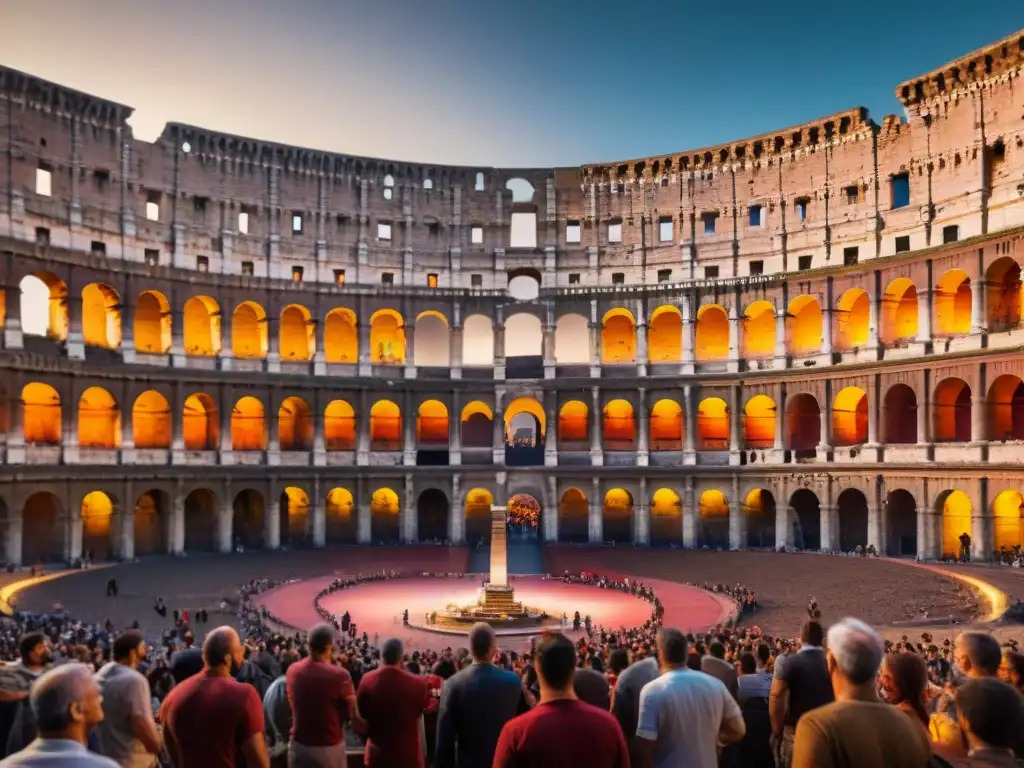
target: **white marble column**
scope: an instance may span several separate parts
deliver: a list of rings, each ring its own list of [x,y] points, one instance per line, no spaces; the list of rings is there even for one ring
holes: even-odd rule
[[[589,542],[592,544],[599,544],[603,542],[603,497],[600,491],[600,480],[596,477],[592,479],[592,487],[589,502],[588,533]]]

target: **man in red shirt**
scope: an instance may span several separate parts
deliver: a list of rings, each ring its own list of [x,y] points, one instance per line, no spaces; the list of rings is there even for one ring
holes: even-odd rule
[[[382,666],[362,677],[357,695],[358,709],[367,722],[367,742],[365,760],[366,768],[420,768],[424,765],[421,722],[422,714],[430,705],[431,695],[428,681],[402,669],[403,647],[399,639],[387,639],[381,649]]]
[[[349,672],[334,663],[334,629],[325,623],[313,628],[308,635],[309,657],[291,665],[286,674],[286,690],[292,714],[291,738],[289,744],[289,768],[314,768],[345,765],[345,740],[343,717],[348,715],[357,731],[363,730],[363,722],[357,710],[355,690]]]
[[[264,723],[262,702],[255,688],[232,679],[244,660],[244,650],[238,634],[233,628],[225,626],[211,631],[206,637],[203,647],[204,670],[176,686],[165,699],[159,711],[159,719],[164,725],[165,743],[173,764],[178,768],[235,768],[241,752],[247,768],[269,768],[270,762],[263,735]]]
[[[534,652],[540,688],[540,704],[532,710],[507,722],[502,729],[495,752],[493,768],[617,768],[629,768],[629,753],[618,721],[609,713],[578,700],[574,691],[573,682],[576,665],[576,651],[572,641],[559,632],[542,635]]]

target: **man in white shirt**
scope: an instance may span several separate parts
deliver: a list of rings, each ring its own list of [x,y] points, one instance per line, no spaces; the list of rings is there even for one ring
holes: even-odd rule
[[[102,703],[104,719],[97,727],[98,752],[112,759],[124,768],[154,768],[161,748],[161,741],[152,710],[152,697],[148,681],[137,669],[138,664],[146,655],[146,646],[142,633],[136,630],[129,630],[117,637],[113,645],[113,661],[107,663],[96,673],[95,678],[103,697]]]
[[[638,768],[718,768],[718,744],[738,741],[746,734],[742,712],[723,682],[707,674],[686,668],[687,646],[685,635],[676,629],[664,628],[659,631],[657,642],[661,676],[645,685],[641,693],[637,736]]]

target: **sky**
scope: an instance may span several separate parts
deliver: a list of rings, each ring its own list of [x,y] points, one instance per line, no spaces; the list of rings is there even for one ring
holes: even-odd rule
[[[136,108],[131,124],[137,137],[153,141],[167,122],[189,123],[233,134],[342,153],[421,162],[504,167],[548,167],[621,160],[689,150],[785,128],[856,106],[867,106],[876,122],[903,109],[894,96],[895,85],[1024,27],[1022,0],[987,0],[983,13],[973,13],[959,0],[858,0],[842,3],[766,3],[762,1],[658,0],[299,0],[0,0],[0,63]]]

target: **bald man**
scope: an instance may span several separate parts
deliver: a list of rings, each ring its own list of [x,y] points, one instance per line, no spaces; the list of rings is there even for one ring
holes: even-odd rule
[[[256,688],[233,680],[244,659],[244,649],[236,630],[223,625],[207,634],[203,647],[204,669],[173,688],[161,707],[159,717],[165,728],[164,735],[168,753],[176,768],[209,768],[237,764],[240,752],[248,768],[269,768],[270,762],[263,736],[264,724],[262,703]]]

